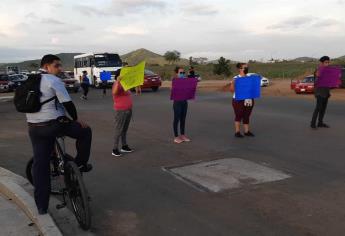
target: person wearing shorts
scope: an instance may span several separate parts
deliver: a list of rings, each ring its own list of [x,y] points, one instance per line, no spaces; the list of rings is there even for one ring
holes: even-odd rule
[[[238,63],[236,66],[239,72],[239,75],[235,76],[231,82],[230,89],[232,93],[233,91],[233,96],[232,105],[234,110],[235,116],[235,137],[238,138],[242,138],[246,136],[248,137],[252,137],[256,136],[250,131],[250,125],[249,127],[250,120],[250,116],[251,116],[254,105],[254,99],[236,100],[235,88],[236,84],[236,79],[243,77],[244,77],[248,74],[249,70],[248,64],[244,63]],[[244,135],[242,135],[241,130],[241,123],[243,123],[244,133]]]

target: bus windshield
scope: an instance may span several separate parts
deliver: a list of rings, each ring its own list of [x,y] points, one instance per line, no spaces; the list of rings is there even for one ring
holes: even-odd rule
[[[120,58],[117,54],[95,54],[95,63],[96,67],[120,67],[122,66],[122,62]]]

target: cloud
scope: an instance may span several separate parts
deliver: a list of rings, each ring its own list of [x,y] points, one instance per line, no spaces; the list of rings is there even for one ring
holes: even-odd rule
[[[277,24],[272,25],[266,28],[269,28],[267,29],[280,30],[289,30],[299,28],[306,25],[311,24],[315,19],[315,17],[309,16],[300,16],[292,18],[291,18],[281,22]]]
[[[4,37],[3,38],[7,37],[7,34],[6,34],[2,32],[0,32],[0,37]]]
[[[93,5],[94,6],[88,5],[77,5],[74,7],[82,13],[82,14],[100,16],[109,16],[111,15],[122,16],[127,13],[139,13],[146,10],[159,9],[163,9],[166,7],[166,3],[164,1],[158,0],[112,0],[110,4],[104,7],[100,8]]]
[[[313,26],[316,27],[327,27],[336,26],[340,24],[340,22],[334,19],[324,19],[320,20],[314,23]]]
[[[124,26],[122,27],[110,27],[106,29],[106,32],[114,33],[120,35],[131,36],[129,35],[136,36],[140,36],[145,35],[149,33],[149,31],[143,27],[135,26]]]
[[[33,12],[28,13],[26,16],[25,14],[25,18],[30,19],[34,19],[34,20],[38,19],[38,16]]]
[[[42,18],[40,22],[43,24],[58,25],[64,25],[65,23],[61,21],[51,18]]]
[[[58,27],[53,29],[48,32],[50,34],[70,34],[79,32],[84,30],[85,28],[81,26],[77,25],[69,25],[65,24],[67,25],[63,25],[63,27]]]
[[[219,11],[215,6],[211,5],[206,5],[195,4],[183,7],[182,6],[182,11],[187,15],[201,15],[206,16],[215,15],[219,13]]]

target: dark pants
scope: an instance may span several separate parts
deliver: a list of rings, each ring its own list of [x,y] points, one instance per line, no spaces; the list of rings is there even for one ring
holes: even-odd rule
[[[89,84],[82,83],[81,86],[83,90],[83,94],[86,98],[87,97],[89,90]]]
[[[174,118],[173,125],[174,133],[175,137],[178,137],[178,126],[180,123],[180,131],[181,135],[184,135],[185,133],[185,123],[187,114],[188,106],[188,101],[174,101],[173,106],[174,114]]]
[[[316,125],[316,121],[318,120],[318,123],[321,124],[323,123],[323,119],[327,108],[328,102],[329,97],[316,96],[316,107],[314,111],[311,123],[311,125]]]
[[[107,86],[107,82],[102,82],[103,95],[106,95]]]
[[[236,101],[234,98],[232,102],[232,103],[235,114],[235,121],[238,122],[243,122],[243,124],[249,124],[250,120],[250,118],[254,105],[254,100],[252,100],[253,102],[252,106],[245,106],[244,104],[244,100]]]
[[[115,112],[115,127],[114,144],[113,148],[114,150],[118,149],[119,143],[121,137],[122,145],[122,146],[126,146],[127,144],[127,133],[130,123],[132,116],[132,110],[121,110]]]
[[[55,120],[50,125],[44,126],[29,126],[29,134],[32,144],[34,156],[33,173],[33,180],[35,188],[34,195],[37,208],[44,211],[48,209],[50,190],[50,161],[53,151],[56,137],[61,136],[67,136],[76,139],[77,157],[76,155],[75,161],[77,165],[86,164],[89,160],[92,136],[92,132],[90,128],[82,128],[80,124],[76,122],[72,122],[68,124],[61,124]]]

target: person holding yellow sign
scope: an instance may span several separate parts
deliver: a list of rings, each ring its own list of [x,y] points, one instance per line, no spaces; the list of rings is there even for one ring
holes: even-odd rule
[[[130,90],[137,87],[142,85],[144,81],[144,76],[145,62],[141,62],[136,66],[131,67],[125,66],[121,69],[120,74],[114,84],[112,90],[113,99],[114,103],[115,117],[115,130],[114,145],[112,155],[118,157],[122,156],[122,153],[130,153],[134,151],[128,146],[127,141],[127,133],[130,123],[132,115],[132,108],[133,104]],[[123,148],[119,149],[120,138],[122,142],[122,147]]]

